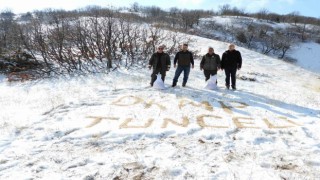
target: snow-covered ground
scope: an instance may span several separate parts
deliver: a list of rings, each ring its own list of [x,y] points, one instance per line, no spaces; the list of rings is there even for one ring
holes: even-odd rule
[[[0,83],[5,82],[6,77],[4,75],[0,74]]]
[[[298,26],[304,26],[304,24],[299,23],[295,24],[291,23],[282,23],[284,22],[279,23],[261,19],[253,18],[253,17],[233,16],[211,16],[213,17],[206,18],[202,18],[201,21],[213,21],[221,25],[226,25],[230,27],[232,26],[241,28],[245,25],[253,24],[254,25],[258,24],[259,25],[266,25],[276,29],[283,29]],[[314,25],[307,24],[306,27],[308,29],[312,29],[317,27]]]
[[[229,27],[236,27],[240,28],[244,27],[244,25],[254,24],[265,25],[275,28],[279,28],[283,29],[288,27],[292,27],[292,25],[288,23],[278,23],[272,22],[265,20],[261,20],[254,18],[250,17],[234,16],[213,16],[209,18],[203,18],[200,20],[205,21],[213,21],[218,24],[223,25],[225,25]],[[312,28],[311,26],[310,28]]]
[[[298,65],[304,68],[312,71],[318,73],[320,73],[320,44],[312,42],[307,42],[309,43],[301,43],[293,48],[290,52],[289,56],[295,59],[297,59],[297,65]]]
[[[307,42],[305,43],[299,43],[293,46],[293,48],[289,50],[288,56],[298,61],[294,64],[308,70],[310,70],[313,72],[320,73],[320,44],[313,42]],[[294,25],[289,23],[280,23],[270,22],[265,20],[261,20],[254,18],[249,17],[223,16],[213,16],[209,18],[202,18],[201,21],[203,23],[207,23],[212,21],[220,25],[225,26],[230,28],[234,27],[241,28],[246,28],[249,24],[258,25],[266,25],[272,27],[276,29],[283,29],[287,28],[294,27]],[[212,34],[221,39],[230,42],[234,41],[233,37],[226,34],[220,30],[212,30]],[[307,25],[307,29],[311,29],[315,28],[314,25]],[[299,25],[303,27],[302,23],[297,25]]]
[[[256,79],[256,81],[237,80],[238,91],[231,91],[224,88],[224,72],[218,72],[218,90],[205,90],[204,74],[198,69],[200,61],[196,59],[196,67],[192,71],[186,88],[181,87],[182,76],[176,89],[170,87],[174,73],[174,68],[168,72],[165,83],[168,88],[164,90],[158,90],[148,87],[151,72],[147,70],[130,71],[120,70],[108,75],[97,75],[85,77],[75,77],[68,79],[54,79],[37,82],[11,83],[5,82],[0,83],[0,179],[273,179],[316,179],[320,177],[320,136],[318,132],[320,127],[320,74],[312,73],[301,68],[260,54],[240,47],[243,58],[243,69],[238,72],[239,77]],[[189,48],[205,54],[208,46],[214,47],[216,53],[221,55],[227,47],[226,43],[195,37],[198,42]]]

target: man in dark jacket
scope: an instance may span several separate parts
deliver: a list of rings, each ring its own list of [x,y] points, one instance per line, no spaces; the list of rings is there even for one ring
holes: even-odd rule
[[[165,81],[166,71],[169,71],[171,65],[170,56],[166,53],[163,52],[164,48],[164,46],[159,46],[157,52],[152,55],[149,61],[149,69],[153,68],[153,72],[152,72],[150,85],[153,86],[153,84],[155,81],[157,77],[158,72],[159,73],[161,74],[161,78],[164,82]]]
[[[229,50],[225,51],[222,56],[221,67],[222,70],[225,70],[226,78],[226,88],[229,89],[230,87],[230,78],[231,76],[232,85],[232,89],[235,90],[236,88],[236,74],[237,70],[240,70],[242,65],[242,59],[241,54],[239,51],[235,50],[235,46],[234,44],[230,44],[229,46]]]
[[[220,57],[219,55],[214,53],[214,49],[211,47],[209,47],[208,52],[206,55],[204,55],[201,61],[200,66],[200,70],[204,70],[205,80],[206,82],[209,78],[210,80],[210,75],[216,75],[218,70],[220,69],[221,65],[220,61]]]
[[[179,77],[182,72],[184,72],[184,76],[182,86],[185,87],[188,79],[191,67],[191,64],[193,69],[194,67],[194,63],[193,54],[189,51],[188,50],[188,44],[183,44],[182,51],[179,51],[176,55],[174,59],[174,68],[176,68],[176,64],[178,63],[178,66],[175,72],[175,75],[173,81],[172,87],[175,87],[178,81]]]

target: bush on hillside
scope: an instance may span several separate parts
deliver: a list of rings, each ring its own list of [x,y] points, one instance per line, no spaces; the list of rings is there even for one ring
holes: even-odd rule
[[[244,32],[240,31],[242,32],[238,32],[236,36],[236,39],[240,42],[246,44],[248,42],[247,39],[247,38]]]

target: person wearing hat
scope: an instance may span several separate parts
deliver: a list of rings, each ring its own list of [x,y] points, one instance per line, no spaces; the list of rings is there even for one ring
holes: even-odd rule
[[[184,72],[183,83],[182,81],[182,86],[185,87],[188,79],[191,67],[194,68],[194,63],[193,54],[189,51],[188,50],[188,44],[183,44],[182,50],[177,53],[174,59],[174,68],[176,68],[175,75],[173,81],[172,87],[175,87],[177,84],[179,77],[182,72]],[[175,65],[178,64],[178,67]]]
[[[239,51],[235,50],[235,46],[234,44],[230,44],[228,50],[224,52],[222,56],[221,67],[222,70],[225,70],[226,78],[226,88],[229,89],[230,87],[230,78],[231,76],[232,89],[235,90],[236,90],[236,74],[237,70],[240,70],[242,66],[242,59],[241,54]]]
[[[214,49],[211,47],[208,48],[208,53],[205,55],[203,57],[200,63],[200,70],[204,70],[205,80],[206,81],[211,78],[209,77],[212,76],[216,75],[218,70],[220,69],[221,65],[220,61],[220,57],[219,55],[214,53]]]
[[[157,75],[158,74],[160,73],[161,74],[161,78],[164,82],[165,81],[166,71],[169,71],[171,65],[170,56],[166,53],[164,51],[164,47],[165,46],[161,45],[157,47],[157,52],[154,53],[151,57],[149,61],[149,69],[153,69],[151,76],[151,80],[150,84],[152,87],[155,81],[156,81]]]

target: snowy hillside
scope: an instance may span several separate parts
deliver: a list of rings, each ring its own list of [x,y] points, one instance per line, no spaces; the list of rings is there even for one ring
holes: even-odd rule
[[[278,29],[281,30],[296,28],[299,26],[301,28],[305,26],[302,24],[296,24],[296,25],[288,23],[278,23],[270,21],[257,19],[252,17],[220,16],[214,16],[209,18],[202,18],[200,28],[207,27],[211,28],[209,34],[213,35],[216,39],[220,39],[229,42],[234,42],[237,40],[229,33],[227,33],[224,31],[236,28],[243,29],[248,29],[249,24],[250,25],[256,28],[259,26],[263,26],[262,30],[270,28],[274,30],[265,30],[270,34],[274,33],[273,31]],[[295,65],[302,67],[307,70],[310,70],[317,73],[320,73],[320,44],[313,42],[308,42],[302,43],[298,41],[292,44],[292,47],[287,55],[289,58],[296,60]],[[316,30],[316,29],[320,29],[320,27],[318,26],[307,24],[305,28],[310,31],[315,33],[311,35],[316,37]],[[252,48],[260,52],[262,47],[257,48]],[[277,55],[270,53],[269,56],[277,57]],[[220,28],[215,25],[220,25]],[[222,26],[226,29],[221,29]],[[203,31],[209,31],[207,29]]]
[[[240,28],[244,26],[244,25],[253,24],[265,25],[270,26],[274,28],[285,28],[293,26],[288,23],[278,23],[272,22],[265,20],[261,20],[254,18],[250,17],[246,17],[238,16],[240,17],[234,16],[212,16],[214,17],[207,18],[203,18],[202,21],[213,21],[221,25],[233,26],[238,27]]]
[[[311,42],[307,43],[301,43],[293,48],[290,52],[289,56],[298,60],[297,63],[300,66],[306,69],[308,69],[314,72],[319,73],[320,73],[320,44],[314,43],[315,42]]]
[[[238,47],[243,57],[243,69],[237,74],[245,80],[238,79],[238,91],[231,91],[224,88],[224,72],[218,72],[218,90],[205,90],[204,74],[199,69],[200,60],[196,60],[196,67],[191,71],[190,78],[186,88],[181,87],[181,77],[177,88],[170,88],[174,73],[174,68],[169,71],[165,83],[168,88],[164,90],[158,90],[148,87],[151,72],[147,70],[131,71],[120,70],[109,75],[97,75],[89,77],[77,77],[66,79],[43,80],[39,82],[30,82],[10,84],[2,78],[0,86],[0,179],[273,179],[316,179],[320,177],[320,136],[318,132],[320,127],[320,74],[309,72],[299,67]],[[197,37],[197,43],[190,47],[191,50],[199,49],[202,54],[206,53],[208,45],[214,47],[216,53],[221,55],[227,47],[225,43]],[[246,78],[253,78],[257,81],[247,81]]]

